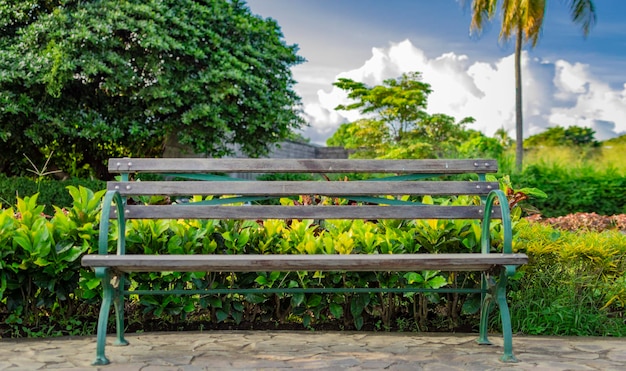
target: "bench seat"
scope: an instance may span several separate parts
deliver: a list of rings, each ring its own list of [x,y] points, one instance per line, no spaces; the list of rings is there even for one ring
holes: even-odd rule
[[[186,271],[219,272],[280,271],[390,271],[397,272],[427,270],[456,271],[488,271],[498,266],[509,265],[521,265],[528,262],[527,254],[499,254],[449,253],[447,254],[398,254],[380,255],[376,254],[324,255],[261,255],[255,254],[235,255],[88,255],[83,260],[83,265],[94,267],[109,267],[124,272]]]

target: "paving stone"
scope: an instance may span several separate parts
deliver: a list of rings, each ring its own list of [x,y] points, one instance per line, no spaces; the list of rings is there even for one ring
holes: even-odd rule
[[[622,344],[622,348],[618,350],[612,350],[607,353],[606,356],[608,360],[623,362],[626,366],[626,346]]]
[[[186,365],[179,368],[180,371],[202,371],[210,369],[206,366],[194,365]]]
[[[387,360],[373,360],[357,363],[350,366],[354,367],[358,366],[362,369],[375,370],[385,370],[390,368],[395,365],[393,361],[394,360],[391,359]]]
[[[601,359],[597,359],[599,360],[594,360],[589,362],[585,361],[582,361],[579,363],[587,366],[598,370],[609,371],[624,371],[626,368],[626,362],[617,362]]]
[[[364,361],[348,355],[342,355],[344,356],[330,357],[324,357],[316,356],[308,358],[308,360],[302,360],[306,362],[309,361],[325,361],[339,369],[343,369],[356,366],[360,364],[372,362],[377,362],[373,360],[366,360]],[[290,363],[298,363],[298,359],[293,359]],[[388,365],[391,361],[386,361],[385,364]]]
[[[48,364],[47,362],[45,369],[63,370],[74,369],[75,369],[75,365],[71,363],[67,362],[62,362],[60,363],[54,363]]]
[[[600,358],[600,355],[596,353],[585,352],[579,351],[580,352],[572,353],[566,353],[561,355],[561,357],[569,359],[574,359],[585,360],[596,359]]]
[[[430,364],[425,364],[423,368],[424,371],[439,371],[443,370],[450,371],[464,371],[464,368],[461,366],[447,364],[435,363],[428,363]]]
[[[254,360],[252,364],[249,359],[243,359],[241,360],[235,360],[231,361],[232,367],[237,368],[244,368],[253,366],[254,368],[259,369],[282,368],[286,368],[288,363],[282,361],[262,360]]]
[[[138,371],[145,367],[146,367],[145,363],[129,363],[114,362],[110,364],[105,366],[98,366],[96,371]]]
[[[464,336],[460,337],[446,337],[442,338],[439,340],[441,344],[450,345],[455,345],[466,344],[471,342],[475,343],[476,337],[471,337]]]
[[[606,349],[602,344],[592,342],[590,343],[573,343],[572,345],[573,349],[577,350],[578,351],[592,353],[597,353],[602,351]]]
[[[22,359],[24,360],[11,360],[12,366],[6,369],[7,370],[38,370],[43,369],[47,366],[46,365],[45,363],[38,362],[34,362],[27,359]]]
[[[61,363],[65,361],[65,357],[60,351],[60,349],[56,349],[56,354],[46,354],[42,352],[41,354],[38,354],[32,358],[35,361],[47,364]]]
[[[131,345],[126,347],[107,346],[107,355],[111,361],[111,365],[94,367],[90,365],[95,355],[95,337],[77,337],[54,339],[16,340],[0,338],[0,371],[44,369],[106,371],[129,370],[134,371],[161,370],[262,370],[299,369],[358,370],[362,369],[417,370],[566,370],[626,370],[626,341],[613,338],[539,337],[515,336],[514,350],[521,363],[509,364],[498,361],[502,351],[502,339],[492,336],[493,346],[480,346],[475,343],[476,334],[450,334],[346,332],[213,331],[209,332],[186,332],[127,334]],[[114,336],[107,339],[111,343],[115,340]]]
[[[208,358],[199,359],[193,360],[191,365],[183,367],[197,367],[209,369],[213,370],[222,369],[232,369],[233,367],[232,362],[231,364],[231,359],[225,358],[219,358],[215,359],[211,358],[207,359]]]

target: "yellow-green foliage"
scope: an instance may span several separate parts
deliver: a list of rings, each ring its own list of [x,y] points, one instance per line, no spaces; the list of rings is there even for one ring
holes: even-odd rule
[[[531,257],[538,258],[546,255],[554,259],[555,263],[564,264],[586,264],[595,271],[607,277],[618,275],[623,275],[626,271],[626,235],[617,231],[592,232],[588,231],[577,233],[559,230],[547,225],[536,223],[521,222],[514,243],[514,249],[524,251]]]
[[[619,174],[626,175],[626,161],[622,158],[626,152],[626,144],[622,143],[613,143],[596,148],[559,146],[555,147],[548,146],[530,149],[524,159],[525,165],[539,164],[549,166],[556,166],[566,168],[571,168],[592,166],[595,170],[600,172],[610,169],[616,170]]]
[[[521,274],[511,281],[512,320],[515,332],[552,335],[609,335],[626,336],[626,236],[618,232],[568,232],[524,220],[514,211],[514,249],[529,254],[530,262],[520,268]],[[395,254],[421,252],[479,252],[479,221],[457,220],[423,220],[417,221],[381,220],[377,222],[360,220],[327,220],[322,223],[309,220],[266,220],[262,222],[231,220],[130,220],[127,224],[126,250],[130,254],[140,252],[156,254],[234,254],[238,253],[319,254]],[[100,202],[103,193],[71,188],[70,193],[74,200],[72,209],[55,209],[55,215],[49,219],[43,216],[36,197],[19,200],[16,208],[0,210],[0,323],[5,323],[13,334],[27,333],[44,318],[61,320],[59,328],[72,328],[76,324],[68,322],[81,315],[80,309],[65,312],[65,308],[83,308],[91,314],[92,308],[83,303],[93,304],[100,296],[99,280],[91,270],[80,268],[79,256],[96,251]],[[434,313],[439,313],[429,326],[442,329],[443,317],[454,317],[449,326],[454,326],[475,315],[474,298],[461,298],[464,302],[454,307],[448,305],[449,296],[422,295],[335,294],[324,296],[316,294],[193,295],[185,296],[172,294],[165,296],[143,295],[138,303],[141,311],[151,318],[163,316],[172,321],[207,315],[215,322],[273,320],[281,324],[291,311],[305,325],[335,320],[360,329],[367,320],[375,322],[379,317],[384,326],[392,326],[394,317],[402,321],[409,318],[422,329]],[[386,272],[271,272],[212,273],[196,272],[135,273],[128,276],[133,289],[209,288],[220,289],[260,287],[285,288],[395,287],[430,288],[452,285],[471,287],[480,283],[479,275],[431,271],[402,273]],[[500,249],[501,222],[494,222],[491,233],[494,251]],[[116,225],[113,221],[109,248],[114,252]],[[459,198],[453,201],[443,200],[437,202],[452,204],[472,201]],[[95,323],[86,321],[85,325],[95,329]]]
[[[604,333],[623,336],[626,331],[623,318],[626,307],[626,234],[613,230],[601,232],[572,232],[559,230],[547,225],[522,221],[518,226],[513,249],[529,254],[529,263],[521,268],[524,275],[520,282],[520,286],[515,298],[517,303],[515,308],[519,315],[513,320],[518,331],[537,334],[546,333],[566,335],[578,335],[573,329],[580,329],[582,334],[586,331],[581,327],[590,326],[597,326],[608,329]]]

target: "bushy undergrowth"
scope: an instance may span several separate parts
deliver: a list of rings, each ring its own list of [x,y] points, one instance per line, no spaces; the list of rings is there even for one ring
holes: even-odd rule
[[[67,187],[72,186],[77,187],[82,186],[91,189],[102,189],[106,188],[106,182],[97,180],[74,178],[63,180],[59,180],[49,179],[45,177],[36,179],[25,177],[8,177],[0,172],[0,204],[6,207],[15,205],[16,201],[16,197],[22,197],[31,196],[38,193],[38,203],[44,206],[43,212],[50,215],[54,213],[53,205],[60,207],[71,207],[73,202],[71,195],[67,191]]]
[[[45,207],[37,202],[37,195],[17,200],[16,206],[0,210],[0,317],[4,325],[25,334],[50,334],[50,331],[60,331],[59,326],[66,330],[72,331],[81,324],[79,318],[92,309],[85,307],[79,283],[84,272],[80,266],[80,256],[93,250],[96,239],[101,199],[104,191],[95,193],[85,188],[68,187],[73,200],[71,208],[54,207],[54,215],[50,217],[43,213]]]
[[[626,176],[626,162],[622,159],[626,150],[626,144],[623,137],[604,142],[600,147],[578,146],[548,146],[537,148],[530,148],[525,151],[524,163],[529,166],[538,165],[542,167],[579,168],[586,168],[591,167],[595,170],[601,173],[605,172],[609,170],[617,173]]]
[[[554,165],[535,164],[527,166],[521,173],[511,174],[511,180],[515,188],[533,187],[540,189],[549,196],[544,199],[535,199],[528,206],[545,217],[556,217],[579,212],[589,213],[593,212],[603,215],[626,214],[626,177],[612,169],[599,170],[591,165],[587,165],[580,167],[565,167]]]
[[[315,223],[311,220],[266,220],[262,222],[200,220],[132,220],[127,223],[128,236],[126,248],[128,253],[145,252],[151,254],[232,254],[255,253],[306,254],[343,254],[356,253],[375,254],[454,251],[469,252],[477,250],[480,231],[478,221],[350,221],[340,220]],[[99,282],[91,271],[79,268],[78,257],[96,250],[94,235],[101,192],[95,194],[83,188],[70,188],[75,204],[72,210],[57,209],[50,219],[41,214],[42,208],[36,201],[36,197],[19,200],[16,207],[2,212],[2,295],[6,318],[4,322],[14,334],[30,331],[44,320],[54,318],[62,322],[71,322],[80,303],[96,303],[100,294]],[[287,294],[232,294],[175,296],[146,295],[132,299],[137,310],[130,314],[137,322],[149,322],[159,318],[176,323],[201,319],[214,323],[300,323],[305,327],[331,322],[343,328],[359,328],[368,327],[418,329],[454,328],[463,324],[464,316],[476,316],[476,298],[450,294],[340,293],[326,295],[293,293]],[[317,272],[215,273],[193,272],[132,273],[127,281],[133,289],[168,289],[298,288],[373,287],[435,288],[443,286],[476,286],[480,280],[475,273],[449,275],[435,271],[399,273]],[[111,231],[111,251],[115,248],[115,231]],[[468,199],[460,197],[450,203],[468,203]],[[500,225],[496,220],[492,229],[496,235]],[[441,323],[434,326],[433,317]],[[423,202],[435,202],[427,198]]]
[[[79,256],[95,251],[101,192],[94,193],[84,188],[69,188],[73,201],[71,208],[55,208],[53,216],[45,217],[36,197],[17,200],[16,206],[0,211],[0,336],[41,336],[94,332],[100,294],[99,282],[91,271],[80,267]],[[475,329],[478,298],[470,295],[448,294],[373,293],[361,294],[334,293],[330,294],[279,294],[151,295],[133,296],[127,308],[128,322],[134,329],[157,323],[168,329],[193,327],[195,322],[205,326],[251,324],[257,328],[295,323],[303,328],[329,325],[339,328],[446,331]],[[322,225],[309,221],[266,221],[262,223],[234,221],[133,221],[128,222],[128,252],[167,253],[343,253],[465,252],[478,251],[478,221],[382,221],[377,223],[361,221],[331,221]],[[527,252],[532,259],[511,291],[514,324],[519,332],[548,334],[624,335],[624,236],[600,234],[587,238],[521,220],[517,225],[516,248]],[[472,273],[449,274],[433,271],[402,273],[331,273],[303,272],[281,273],[134,273],[129,282],[133,289],[163,289],[269,287],[438,287],[442,286],[475,287],[479,279]],[[589,326],[578,326],[582,311]],[[498,226],[495,222],[493,233],[497,234]]]
[[[602,231],[591,231],[581,228],[577,231],[556,228],[548,224],[522,222],[518,227],[515,243],[515,249],[528,253],[530,262],[519,270],[524,274],[511,292],[512,302],[512,319],[514,331],[530,334],[573,335],[603,335],[626,336],[626,235],[614,228]],[[571,220],[567,228],[574,229]]]
[[[532,187],[540,189],[549,196],[544,199],[533,199],[531,204],[527,202],[522,205],[533,213],[538,213],[547,218],[569,215],[575,213],[596,213],[602,215],[626,214],[626,161],[622,158],[626,152],[626,145],[617,141],[604,144],[601,148],[573,146],[545,147],[530,149],[525,153],[524,161],[525,166],[522,172],[516,172],[513,166],[514,154],[508,153],[498,160],[502,174],[509,174],[514,188]]]

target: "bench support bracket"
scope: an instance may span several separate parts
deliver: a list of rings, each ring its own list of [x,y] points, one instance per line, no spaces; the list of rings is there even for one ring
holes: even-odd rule
[[[110,269],[99,267],[95,267],[96,276],[100,278],[103,288],[103,298],[98,319],[97,332],[96,358],[91,365],[106,365],[110,363],[105,354],[107,328],[111,304],[115,307],[116,332],[116,340],[113,345],[120,346],[124,346],[129,344],[124,337],[124,314],[123,307],[124,303],[123,280],[123,276],[119,275],[113,274]]]
[[[502,362],[511,363],[515,363],[519,361],[513,354],[512,334],[512,330],[509,307],[508,306],[506,296],[506,288],[508,280],[508,274],[507,269],[502,269],[499,280],[495,288],[496,292],[496,300],[499,308],[502,325],[502,329],[504,345],[504,349],[503,354],[500,359]]]
[[[493,308],[494,302],[498,305],[501,320],[503,341],[503,354],[500,358],[501,361],[507,363],[517,363],[518,359],[513,355],[512,330],[509,308],[506,299],[506,288],[508,280],[508,274],[507,269],[502,269],[498,282],[496,283],[492,276],[483,273],[482,284],[483,288],[481,314],[478,343],[480,345],[493,345],[487,336],[489,314]]]

